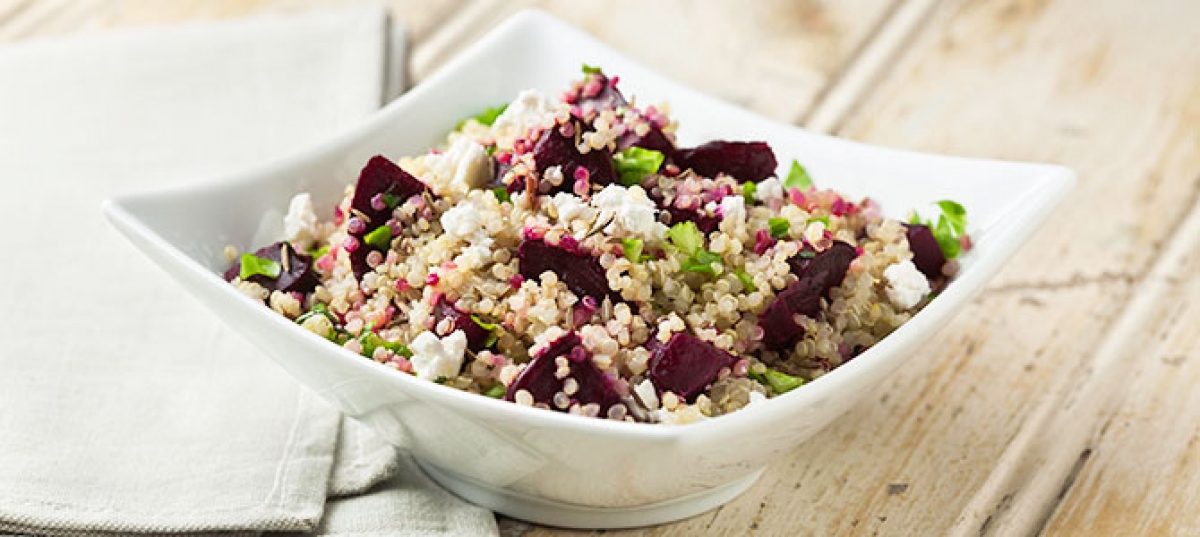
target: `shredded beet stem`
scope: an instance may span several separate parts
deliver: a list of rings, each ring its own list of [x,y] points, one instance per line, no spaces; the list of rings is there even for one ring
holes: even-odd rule
[[[943,278],[943,267],[947,261],[945,256],[928,226],[920,224],[905,224],[907,238],[910,248],[914,254],[913,263],[931,282],[935,282]]]
[[[722,369],[732,367],[736,361],[735,357],[711,344],[686,333],[679,332],[672,335],[665,345],[658,342],[657,338],[651,338],[656,344],[647,346],[653,353],[649,366],[649,377],[660,393],[669,391],[691,402],[715,380]]]
[[[799,279],[777,295],[760,317],[760,326],[763,330],[763,344],[769,348],[776,350],[786,349],[802,339],[805,330],[794,321],[797,314],[816,319],[820,312],[822,298],[828,298],[830,289],[841,284],[851,263],[857,255],[855,248],[844,242],[834,241],[829,248],[811,257],[804,255],[805,251],[812,253],[813,249],[806,245],[801,253],[789,260],[792,271]]]
[[[247,280],[258,284],[270,291],[297,292],[306,294],[312,291],[319,283],[318,279],[312,268],[313,259],[309,255],[298,253],[288,242],[278,242],[261,248],[253,253],[257,257],[270,260],[280,264],[282,269],[278,278],[270,278],[264,275],[252,276]],[[238,259],[224,274],[225,281],[231,281],[238,277],[241,269],[241,263]],[[283,261],[281,253],[285,251],[288,258],[287,263]]]
[[[365,218],[360,233],[350,233],[358,242],[359,247],[350,253],[352,269],[355,275],[360,278],[370,270],[366,260],[369,253],[375,249],[364,242],[364,237],[372,231],[385,224],[392,214],[392,208],[376,209],[371,202],[376,195],[392,195],[401,203],[415,195],[428,191],[427,186],[382,155],[376,155],[370,159],[361,171],[356,183],[351,205],[351,218]]]
[[[538,280],[541,274],[547,271],[553,272],[578,297],[591,296],[599,302],[608,297],[613,304],[622,302],[620,295],[609,288],[605,272],[597,259],[583,252],[570,252],[563,248],[549,245],[545,241],[536,239],[524,239],[518,248],[520,274],[527,279]]]
[[[570,404],[585,405],[591,403],[599,404],[602,416],[612,406],[622,401],[615,388],[615,380],[597,368],[577,333],[572,331],[551,342],[533,358],[507,389],[504,399],[515,402],[516,392],[526,390],[532,395],[534,403],[543,403],[556,410],[567,410],[554,406],[553,399],[555,394],[563,391],[566,379],[574,379],[579,389],[570,398]],[[558,368],[557,357],[567,357],[569,374],[561,379],[556,375]]]
[[[693,148],[680,150],[675,153],[675,161],[681,169],[691,169],[700,176],[711,177],[723,173],[734,178],[740,183],[750,181],[757,182],[774,175],[777,167],[777,160],[770,146],[764,142],[741,142],[716,140]]]

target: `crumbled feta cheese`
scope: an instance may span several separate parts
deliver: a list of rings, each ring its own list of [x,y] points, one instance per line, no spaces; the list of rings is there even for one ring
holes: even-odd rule
[[[440,339],[434,334],[428,331],[421,332],[412,342],[409,346],[414,355],[409,360],[419,380],[435,381],[439,378],[452,378],[458,375],[461,369],[467,344],[465,333],[461,330],[456,330],[449,335]]]
[[[890,265],[884,270],[883,274],[888,283],[886,290],[889,300],[899,309],[906,310],[916,305],[926,295],[931,291],[929,283],[925,276],[919,271],[911,261],[906,261]]]
[[[577,219],[581,219],[589,220],[593,217],[592,210],[583,200],[572,194],[564,192],[560,192],[553,197],[552,201],[556,209],[558,216],[559,222],[571,222]]]
[[[503,113],[497,117],[492,126],[492,136],[506,148],[511,147],[511,142],[516,139],[525,137],[528,130],[532,128],[541,126],[548,116],[554,113],[557,102],[542,95],[538,90],[528,89],[521,92],[515,100],[509,104]]]
[[[721,220],[722,224],[729,223],[722,226],[722,229],[728,228],[733,229],[739,224],[745,222],[747,215],[745,207],[745,199],[741,196],[725,196],[721,201],[719,206],[721,215]]]
[[[604,222],[611,218],[613,222],[603,230],[606,233],[613,236],[624,236],[637,237],[653,241],[662,240],[668,228],[657,220],[657,207],[640,186],[625,187],[617,184],[610,184],[591,198],[591,205],[600,211],[599,221]]]
[[[763,394],[757,391],[750,391],[748,395],[748,401],[746,405],[747,406],[765,401],[767,400],[767,397]]]
[[[783,199],[784,195],[783,185],[778,178],[772,177],[758,183],[755,196],[757,200],[764,202],[774,199]]]
[[[488,212],[479,196],[470,196],[445,212],[441,217],[440,221],[446,236],[468,243],[482,245],[491,245],[491,240],[488,233],[486,220]]]
[[[425,155],[424,160],[431,173],[430,183],[435,192],[441,195],[464,195],[472,189],[484,187],[491,178],[491,164],[484,147],[467,137],[463,136],[456,139],[444,153]]]
[[[314,210],[310,194],[306,193],[300,193],[293,197],[289,205],[288,211],[284,218],[284,229],[287,240],[300,250],[307,250],[312,247],[315,242],[320,239],[320,224]]]

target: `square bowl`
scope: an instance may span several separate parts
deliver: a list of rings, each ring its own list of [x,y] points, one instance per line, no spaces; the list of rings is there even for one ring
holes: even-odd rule
[[[667,80],[563,22],[536,10],[514,15],[430,78],[350,131],[311,149],[215,181],[164,191],[120,197],[106,203],[104,211],[114,226],[238,332],[261,348],[301,382],[410,452],[436,481],[466,499],[517,518],[564,527],[631,527],[677,520],[720,505],[752,485],[772,457],[792,449],[851,407],[904,362],[977,291],[1042,223],[1075,182],[1075,173],[1061,166],[954,158],[881,148],[812,133],[766,119]],[[226,244],[244,251],[282,238],[282,217],[293,194],[310,191],[317,207],[333,207],[369,157],[380,153],[394,159],[427,151],[460,119],[532,87],[555,96],[586,62],[616,74],[641,102],[670,102],[682,146],[715,139],[768,140],[783,163],[797,157],[823,187],[878,200],[889,216],[942,199],[955,199],[968,208],[975,245],[955,279],[939,297],[892,334],[851,361],[801,388],[728,415],[685,426],[662,426],[584,418],[516,405],[421,381],[331,344],[240,293],[221,278]]]

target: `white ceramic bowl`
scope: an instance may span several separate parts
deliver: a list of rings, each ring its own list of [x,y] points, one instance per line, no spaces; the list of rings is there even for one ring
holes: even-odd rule
[[[296,155],[216,181],[168,191],[122,197],[105,204],[106,214],[117,228],[232,327],[259,346],[306,385],[411,452],[436,481],[466,499],[518,518],[565,527],[626,527],[660,523],[693,515],[727,502],[752,484],[770,459],[792,449],[840,415],[913,355],[1037,228],[1074,183],[1074,172],[1058,166],[962,159],[879,148],[820,135],[770,121],[677,84],[624,57],[580,31],[539,11],[527,11],[512,17],[426,81],[348,133]],[[459,119],[511,98],[529,86],[556,96],[587,62],[621,77],[623,89],[643,103],[670,102],[682,146],[714,139],[767,140],[783,164],[798,157],[820,185],[876,199],[892,217],[945,197],[963,203],[969,212],[975,245],[956,280],[932,303],[892,335],[847,364],[797,390],[730,415],[687,426],[648,425],[583,418],[516,405],[418,380],[335,346],[240,294],[219,277],[226,264],[222,251],[229,243],[245,251],[281,238],[281,218],[292,194],[310,191],[318,207],[332,207],[369,157],[380,152],[392,158],[421,153],[437,143]]]

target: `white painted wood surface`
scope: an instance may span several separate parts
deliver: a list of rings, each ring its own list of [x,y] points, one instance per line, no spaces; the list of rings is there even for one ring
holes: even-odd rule
[[[655,535],[939,535],[944,534],[1199,535],[1200,399],[1194,387],[1200,382],[1200,283],[1200,31],[1200,3],[1185,0],[1008,0],[984,2],[911,0],[716,2],[684,1],[448,1],[390,0],[385,2],[409,28],[415,51],[410,66],[418,81],[513,11],[535,5],[574,22],[632,56],[690,85],[768,115],[867,142],[970,156],[1060,162],[1080,171],[1080,184],[1057,218],[1025,248],[971,306],[928,343],[914,363],[828,430],[775,463],[759,483],[729,505],[689,520],[637,532]],[[110,1],[0,0],[0,42],[107,29],[290,11],[347,3],[330,0]],[[552,535],[566,532],[502,520],[505,534]]]

